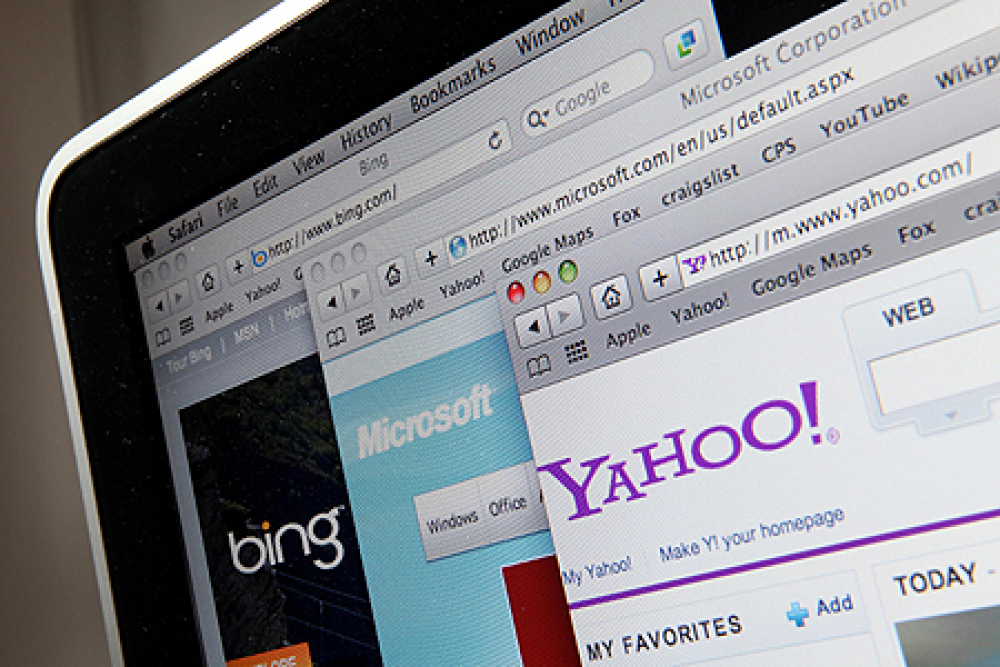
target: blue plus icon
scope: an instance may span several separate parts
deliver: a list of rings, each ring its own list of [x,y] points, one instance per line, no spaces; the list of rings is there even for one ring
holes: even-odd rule
[[[807,609],[803,609],[798,602],[793,602],[790,609],[786,614],[786,619],[795,623],[796,627],[801,628],[805,626],[805,619],[809,618],[809,613]]]

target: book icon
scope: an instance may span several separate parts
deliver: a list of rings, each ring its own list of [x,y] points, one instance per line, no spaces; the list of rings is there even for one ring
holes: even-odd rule
[[[529,378],[533,378],[538,377],[551,370],[551,362],[549,357],[546,353],[541,355],[528,359],[527,364],[527,369]]]
[[[347,341],[346,332],[343,326],[340,326],[327,332],[326,337],[328,347],[333,348]]]

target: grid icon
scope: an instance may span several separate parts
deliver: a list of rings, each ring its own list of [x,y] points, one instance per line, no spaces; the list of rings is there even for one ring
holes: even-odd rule
[[[581,339],[579,341],[565,345],[564,348],[566,354],[567,362],[571,364],[577,363],[585,360],[589,358],[589,354],[587,344],[585,340]]]
[[[373,313],[369,313],[361,317],[356,320],[359,335],[364,335],[375,331],[376,327]]]

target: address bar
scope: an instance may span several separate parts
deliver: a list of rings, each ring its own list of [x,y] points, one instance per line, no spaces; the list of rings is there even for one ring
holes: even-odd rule
[[[995,129],[795,207],[679,253],[682,281],[685,288],[713,279],[761,260],[781,254],[910,205],[1000,172],[1000,129]],[[759,290],[772,291],[766,281],[760,281]]]
[[[369,187],[298,222],[271,236],[251,245],[247,250],[254,273],[262,271],[355,226],[372,215],[377,215],[438,186],[485,162],[508,152],[511,146],[507,121],[500,120],[485,128]]]
[[[754,95],[734,105],[625,153],[614,160],[592,168],[453,233],[444,239],[453,263],[463,261],[641,184],[655,177],[713,153],[743,139],[760,133],[834,98],[840,90],[853,90],[911,67],[914,63],[955,47],[1000,25],[1000,4],[992,0],[972,0],[951,5]],[[684,83],[656,94],[665,102],[675,98]],[[629,119],[630,109],[623,109],[607,118]]]

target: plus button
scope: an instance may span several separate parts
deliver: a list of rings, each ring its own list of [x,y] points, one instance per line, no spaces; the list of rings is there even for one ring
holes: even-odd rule
[[[429,264],[433,268],[436,264],[437,259],[440,257],[431,250],[428,250],[427,255],[424,261]]]
[[[809,613],[807,609],[803,609],[798,602],[793,602],[790,609],[786,614],[786,619],[795,623],[796,627],[801,628],[805,626],[805,619],[809,618]]]
[[[669,275],[663,274],[661,270],[657,268],[657,274],[653,281],[661,288],[663,288],[665,282],[669,280]]]

